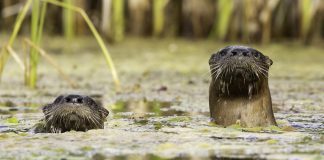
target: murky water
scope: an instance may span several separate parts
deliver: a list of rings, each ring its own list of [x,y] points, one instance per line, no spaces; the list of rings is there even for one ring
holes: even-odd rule
[[[199,114],[203,115],[207,115],[208,113],[191,112],[183,111],[181,108],[181,103],[179,102],[163,101],[153,100],[155,101],[149,101],[145,99],[140,99],[142,100],[137,100],[119,101],[112,105],[111,104],[111,108],[113,112],[116,116],[126,114],[128,113],[142,115],[146,117],[157,116],[163,116],[161,117],[168,116],[182,116],[199,115]]]
[[[215,42],[161,41],[153,40],[149,42],[135,39],[109,47],[116,62],[123,86],[120,92],[114,91],[109,71],[106,70],[106,65],[98,51],[89,43],[91,49],[75,49],[76,54],[52,54],[71,77],[78,82],[79,88],[70,88],[46,62],[40,63],[38,89],[31,90],[23,86],[22,73],[13,61],[9,61],[3,80],[0,84],[0,157],[6,159],[32,159],[36,157],[42,159],[186,159],[229,159],[233,158],[248,159],[323,159],[324,149],[324,76],[323,66],[324,56],[321,48],[312,47],[308,48],[278,46],[260,47],[259,50],[263,51],[273,59],[274,64],[270,71],[270,76],[269,80],[275,114],[279,127],[251,128],[243,128],[238,125],[234,125],[227,128],[217,126],[209,122],[208,94],[209,79],[208,62],[209,54],[227,44],[215,44]],[[85,132],[70,132],[59,134],[39,133],[38,135],[29,131],[43,116],[41,109],[42,106],[53,101],[58,95],[72,93],[89,95],[101,102],[110,112],[104,129]],[[178,46],[176,51],[167,49],[169,45]],[[294,53],[294,59],[285,53],[289,51]],[[50,43],[62,43],[60,39],[56,42],[54,38]],[[49,47],[48,51],[55,51],[55,47]],[[305,57],[302,53],[310,54]]]

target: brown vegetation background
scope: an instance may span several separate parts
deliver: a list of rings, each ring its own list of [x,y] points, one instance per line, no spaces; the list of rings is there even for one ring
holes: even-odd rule
[[[127,36],[156,37],[181,37],[193,39],[203,39],[207,38],[224,41],[240,41],[250,43],[256,42],[261,43],[277,42],[283,40],[299,40],[306,44],[310,44],[315,40],[323,40],[324,36],[324,1],[320,0],[61,0],[64,2],[69,3],[84,9],[102,35],[109,41],[119,41]],[[66,35],[67,27],[72,27],[72,36],[89,35],[90,33],[82,17],[75,13],[69,21],[63,21],[66,15],[63,9],[53,5],[48,5],[45,22],[44,33],[52,35]],[[24,0],[0,0],[0,30],[2,33],[6,32],[11,33],[17,15],[20,9],[26,1]],[[30,30],[29,20],[25,20],[22,30],[19,34],[28,34]],[[71,23],[67,26],[63,23]],[[30,12],[27,18],[30,19]]]

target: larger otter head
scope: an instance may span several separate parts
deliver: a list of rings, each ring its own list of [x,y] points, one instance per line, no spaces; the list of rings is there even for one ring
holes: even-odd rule
[[[269,68],[272,64],[272,60],[265,56],[260,52],[252,48],[241,46],[229,46],[212,55],[209,62],[212,78],[209,90],[209,103],[211,118],[213,121],[220,125],[227,126],[234,124],[239,121],[242,126],[250,127],[261,126],[276,125],[274,115],[272,109],[272,105],[270,92],[268,84],[268,72]]]
[[[272,60],[265,56],[260,52],[255,49],[249,47],[241,46],[228,46],[213,54],[212,55],[209,61],[210,69],[213,81],[218,83],[219,90],[221,95],[234,96],[250,96],[258,92],[258,89],[262,82],[267,79],[269,67],[272,65]]]
[[[87,96],[77,95],[61,95],[54,100],[54,102],[43,107],[43,112],[45,115],[46,127],[46,131],[54,133],[59,133],[68,131],[72,130],[79,131],[86,131],[90,129],[97,129],[104,128],[104,122],[109,113],[106,109],[96,102],[91,98]]]

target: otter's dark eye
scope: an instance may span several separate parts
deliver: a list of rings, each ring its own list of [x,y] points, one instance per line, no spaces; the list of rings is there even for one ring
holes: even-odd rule
[[[259,54],[256,52],[252,52],[252,53],[255,58],[259,58]]]
[[[55,99],[53,103],[55,103],[56,104],[61,102],[61,101],[64,97],[65,96],[61,95]]]
[[[237,51],[233,51],[231,52],[233,56],[235,56],[239,53]]]
[[[87,97],[84,98],[84,102],[90,105],[96,105],[96,102],[91,98],[87,96]]]
[[[77,101],[77,103],[83,103],[83,99],[82,98],[78,98]]]
[[[225,56],[226,54],[226,52],[222,51],[220,53],[221,56]]]
[[[66,100],[66,102],[71,102],[71,98],[67,97]]]

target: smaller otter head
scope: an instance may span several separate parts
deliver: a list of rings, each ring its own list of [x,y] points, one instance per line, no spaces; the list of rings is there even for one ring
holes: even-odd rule
[[[263,80],[267,80],[269,67],[273,64],[271,59],[255,49],[249,47],[241,46],[229,46],[222,49],[216,53],[212,55],[209,61],[210,68],[212,77],[215,83],[217,81],[223,90],[227,90],[229,93],[232,88],[232,93],[235,94],[235,92],[239,94],[246,91],[250,92],[253,86],[256,91],[256,86],[262,82]]]
[[[72,130],[79,131],[86,131],[90,129],[96,129],[103,128],[105,119],[108,116],[109,112],[99,104],[91,98],[87,96],[77,95],[61,95],[54,100],[54,102],[43,107],[43,112],[45,115],[46,127],[49,132],[53,132],[55,133],[59,132],[64,132]]]

